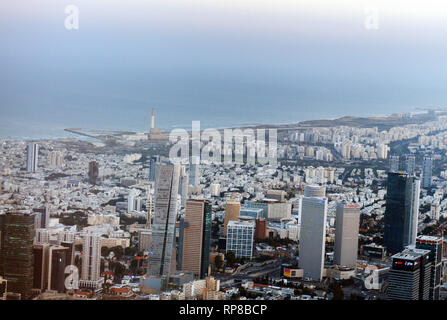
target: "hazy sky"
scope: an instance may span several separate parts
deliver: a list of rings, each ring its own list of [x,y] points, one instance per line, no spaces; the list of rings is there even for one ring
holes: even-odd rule
[[[392,0],[383,1],[305,0],[91,0],[73,1],[51,0],[16,0],[0,2],[0,136],[54,134],[67,127],[131,129],[139,131],[147,129],[151,108],[156,108],[158,127],[185,126],[193,120],[199,120],[208,127],[257,122],[291,122],[315,118],[330,118],[345,115],[368,115],[410,110],[418,106],[445,106],[447,99],[447,2],[443,0],[432,1]],[[78,30],[65,30],[66,5],[75,5],[80,9]],[[378,13],[378,29],[365,29],[365,23],[374,11]]]

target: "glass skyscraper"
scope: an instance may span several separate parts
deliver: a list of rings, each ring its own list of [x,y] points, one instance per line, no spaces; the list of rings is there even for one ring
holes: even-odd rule
[[[414,176],[404,173],[389,172],[387,183],[386,208],[384,218],[385,227],[384,228],[384,243],[387,248],[388,252],[394,254],[402,251],[407,245],[416,245],[416,240],[418,224],[419,201],[420,187],[420,180]]]

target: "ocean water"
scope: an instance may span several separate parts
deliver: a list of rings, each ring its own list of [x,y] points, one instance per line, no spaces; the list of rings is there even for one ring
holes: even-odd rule
[[[380,29],[366,30],[363,23],[364,7],[355,0],[349,7],[337,8],[332,1],[325,1],[325,6],[312,6],[300,1],[230,1],[226,4],[212,0],[200,5],[193,1],[114,1],[75,1],[80,10],[79,29],[69,31],[64,28],[64,5],[56,0],[41,1],[17,0],[0,4],[0,137],[30,138],[71,137],[63,128],[148,131],[152,107],[156,113],[156,127],[167,130],[174,128],[190,129],[192,121],[201,121],[201,128],[217,128],[252,124],[289,123],[315,119],[331,119],[344,116],[370,116],[413,111],[416,107],[443,106],[447,105],[447,79],[446,12],[438,10],[431,15],[416,16],[383,8]]]

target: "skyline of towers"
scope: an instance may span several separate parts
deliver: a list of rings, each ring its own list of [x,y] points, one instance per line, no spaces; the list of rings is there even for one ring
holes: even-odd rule
[[[28,172],[32,172],[34,173],[37,171],[38,167],[38,161],[39,145],[36,143],[31,143],[27,145],[27,164],[26,168]]]
[[[304,194],[302,201],[301,226],[300,232],[299,265],[303,270],[304,277],[316,280],[321,280],[323,275],[325,248],[327,209],[327,199],[325,195],[325,187],[310,185],[305,185]]]
[[[152,230],[152,235],[150,247],[150,260],[148,270],[148,274],[154,276],[159,276],[168,275],[172,269],[176,267],[171,265],[173,256],[173,250],[175,250],[175,227],[177,212],[177,199],[180,170],[179,164],[170,165],[161,165],[157,185],[155,200],[155,209]]]
[[[384,243],[390,253],[396,253],[401,252],[407,245],[416,245],[416,240],[418,225],[419,202],[420,192],[420,180],[413,176],[403,173],[389,172],[387,182],[386,207],[384,217]]]
[[[335,239],[334,258],[335,264],[343,266],[356,267],[358,251],[358,241],[360,217],[360,209],[358,205],[354,204],[348,204],[338,203],[336,209]]]
[[[202,200],[186,200],[185,215],[181,232],[183,232],[181,247],[181,270],[191,272],[200,278],[206,277],[208,273],[211,235],[211,205],[208,201]]]

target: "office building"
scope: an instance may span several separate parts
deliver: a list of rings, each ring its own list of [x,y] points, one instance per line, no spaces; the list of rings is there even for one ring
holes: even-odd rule
[[[256,222],[255,239],[260,240],[266,239],[267,237],[267,220],[264,218],[259,218],[255,220],[257,221]]]
[[[430,156],[425,156],[423,160],[423,168],[422,187],[425,188],[430,188],[432,183],[432,157]]]
[[[8,288],[9,292],[17,293],[21,295],[22,299],[26,299],[30,297],[33,284],[33,277],[34,273],[33,266],[34,262],[33,249],[35,214],[23,213],[7,213],[0,216],[0,273],[8,282]]]
[[[101,238],[99,234],[91,233],[87,233],[83,235],[82,260],[82,264],[81,283],[85,287],[95,287],[100,277],[101,248]]]
[[[148,274],[152,276],[159,276],[168,275],[171,271],[177,269],[174,263],[175,257],[175,227],[177,212],[177,199],[179,179],[180,169],[179,165],[162,165],[160,169],[155,198],[155,209],[152,230],[152,236],[150,246],[150,250]]]
[[[390,163],[389,172],[398,172],[399,170],[400,160],[399,156],[390,156]]]
[[[226,252],[233,252],[236,258],[244,258],[251,259],[253,252],[254,237],[255,225],[253,222],[243,221],[235,221],[233,220],[228,222],[228,228],[226,244]]]
[[[416,242],[416,248],[421,249],[430,250],[430,262],[432,263],[431,268],[429,290],[429,300],[440,300],[440,287],[442,275],[442,256],[443,242],[441,237],[438,237],[422,235],[417,237]]]
[[[48,205],[42,208],[35,208],[34,207],[33,212],[37,212],[40,213],[40,225],[36,228],[47,228],[49,227],[50,217],[50,208]]]
[[[244,216],[251,217],[255,219],[262,218],[263,210],[262,208],[252,208],[242,207],[240,210],[240,216]]]
[[[387,294],[390,299],[395,300],[429,300],[429,287],[431,266],[430,257],[430,250],[416,249],[407,249],[392,256],[392,265],[388,274],[388,283]]]
[[[304,278],[309,278],[315,280],[321,280],[323,275],[325,250],[326,227],[327,213],[327,199],[325,196],[325,187],[306,185],[304,191],[304,195],[302,199],[301,227],[300,232],[299,264],[303,271]]]
[[[35,244],[33,247],[33,253],[34,261],[33,265],[34,269],[33,274],[33,289],[38,289],[42,291],[45,291],[48,285],[48,264],[49,244]]]
[[[99,175],[99,164],[95,161],[91,161],[89,164],[89,169],[88,173],[89,183],[95,185],[97,182]]]
[[[160,156],[156,155],[155,155],[151,157],[149,161],[149,173],[148,175],[149,181],[154,182],[155,182],[157,173],[157,166],[160,162]]]
[[[38,159],[39,145],[35,143],[29,143],[27,147],[27,167],[26,167],[28,172],[36,172],[38,168]]]
[[[200,183],[200,158],[198,157],[192,157],[190,158],[189,171],[189,184],[193,186],[194,187],[198,186]]]
[[[335,238],[334,261],[336,265],[351,267],[356,267],[358,250],[358,241],[360,217],[360,209],[358,205],[354,204],[348,204],[338,203],[336,210]]]
[[[62,157],[62,152],[60,151],[51,151],[49,155],[49,163],[50,167],[55,168],[61,168],[63,164]]]
[[[182,232],[183,232],[181,260],[181,268],[183,271],[194,272],[195,275],[200,278],[204,278],[208,275],[209,259],[211,235],[211,205],[208,201],[200,200],[188,200],[186,203],[185,214]]]
[[[240,216],[241,207],[240,206],[240,202],[236,201],[230,200],[226,202],[225,209],[224,227],[223,234],[227,236],[227,227],[229,222],[232,221],[239,221],[238,217]]]
[[[413,176],[403,173],[390,172],[388,175],[387,184],[386,207],[384,217],[384,243],[388,252],[394,254],[402,251],[407,245],[416,245],[416,240],[418,224],[419,201],[420,187],[420,180]]]
[[[415,173],[415,156],[411,155],[407,155],[405,159],[405,169],[406,173],[411,174],[409,175],[414,175]]]
[[[65,292],[65,268],[71,264],[71,253],[69,248],[62,246],[50,246],[49,249],[48,272],[48,289],[53,290],[59,292]]]

